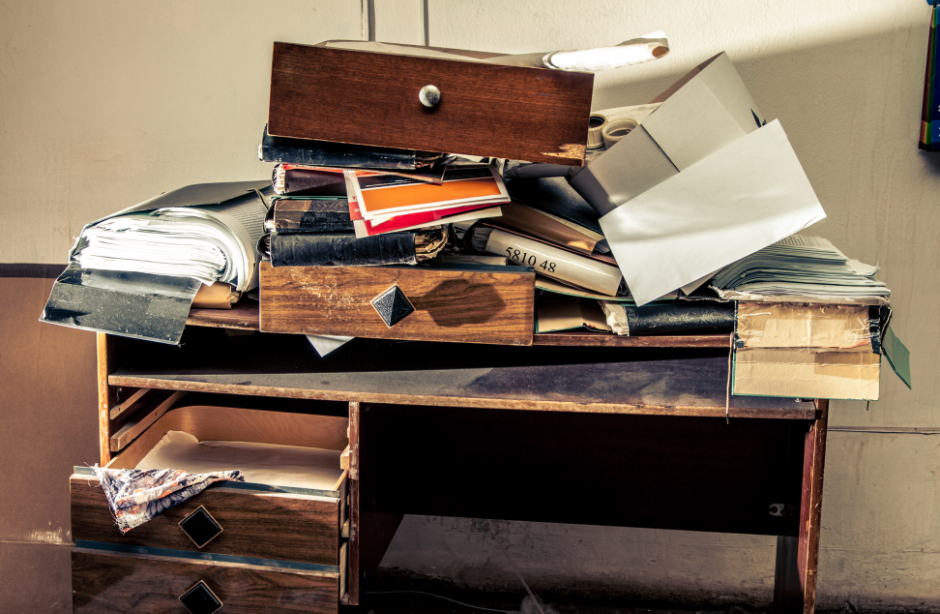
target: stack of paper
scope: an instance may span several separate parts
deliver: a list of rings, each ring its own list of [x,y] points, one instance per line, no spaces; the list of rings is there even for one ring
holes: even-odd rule
[[[477,219],[499,215],[501,210],[494,205],[507,204],[510,199],[502,179],[492,167],[486,165],[464,166],[446,166],[440,185],[382,172],[347,170],[345,174],[351,216],[356,223],[356,235],[361,237],[413,229],[468,219]]]
[[[256,258],[253,248],[263,233],[262,222],[267,211],[261,199],[251,193],[243,202],[226,205],[169,208],[111,218],[87,229],[82,235],[86,245],[78,250],[74,258],[83,268],[117,271],[128,271],[195,278],[207,285],[219,280],[234,285],[237,291],[245,291],[256,277],[254,273]]]
[[[801,302],[865,304],[888,304],[890,291],[883,282],[873,279],[878,267],[849,259],[825,238],[794,235],[765,248],[724,268],[712,280],[711,285],[722,298],[734,300],[760,300],[780,302]]]

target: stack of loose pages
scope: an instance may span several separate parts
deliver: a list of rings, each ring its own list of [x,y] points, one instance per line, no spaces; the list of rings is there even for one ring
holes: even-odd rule
[[[780,302],[804,301],[810,303],[883,305],[888,303],[890,291],[883,282],[873,279],[878,267],[849,259],[825,238],[794,235],[765,248],[724,268],[711,280],[711,285],[722,298],[733,300]]]

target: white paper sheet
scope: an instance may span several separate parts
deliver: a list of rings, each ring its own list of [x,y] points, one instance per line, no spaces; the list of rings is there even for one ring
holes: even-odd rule
[[[136,469],[176,469],[196,473],[207,473],[236,469],[242,471],[246,482],[330,491],[342,473],[339,458],[341,451],[293,446],[239,442],[199,441],[187,432],[169,431],[160,441],[137,465]]]
[[[322,335],[306,335],[306,337],[320,357],[324,357],[337,349],[354,338],[350,336]]]
[[[642,305],[801,230],[824,218],[825,214],[779,122],[775,121],[735,142],[617,208],[600,219],[601,226],[637,305]]]
[[[553,51],[506,55],[479,53],[463,50],[422,47],[372,41],[355,41],[337,40],[320,43],[324,47],[450,60],[482,62],[518,66],[541,67],[572,71],[594,71],[617,68],[658,59],[669,53],[669,44],[664,32],[658,31],[619,44],[615,46],[571,51]]]
[[[764,118],[726,53],[720,53],[695,68],[658,97],[663,99],[661,105],[643,119],[639,127],[610,147],[571,180],[571,185],[602,215],[750,133],[764,123]]]

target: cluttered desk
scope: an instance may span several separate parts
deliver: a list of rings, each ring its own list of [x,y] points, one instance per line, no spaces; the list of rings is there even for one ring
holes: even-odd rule
[[[41,320],[98,332],[100,467],[78,468],[72,478],[74,611],[139,611],[336,611],[342,605],[359,605],[404,513],[777,535],[775,604],[780,611],[813,612],[828,399],[878,399],[882,356],[910,386],[907,352],[890,330],[890,292],[871,266],[849,258],[827,240],[804,231],[826,216],[779,121],[765,119],[726,53],[709,58],[647,104],[592,112],[593,71],[656,59],[668,54],[668,40],[657,32],[612,48],[515,56],[356,41],[327,41],[316,46],[274,43],[269,114],[261,135],[259,157],[274,164],[271,180],[199,184],[175,189],[86,225],[70,253],[70,264],[54,285]]]

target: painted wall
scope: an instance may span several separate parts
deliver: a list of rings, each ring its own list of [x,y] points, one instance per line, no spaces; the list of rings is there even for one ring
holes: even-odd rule
[[[940,154],[922,154],[916,149],[928,28],[928,6],[923,0],[791,1],[774,3],[726,0],[693,3],[676,0],[564,1],[428,0],[427,30],[430,45],[517,52],[609,44],[661,28],[670,36],[673,52],[662,61],[597,75],[594,108],[646,102],[695,64],[726,49],[767,117],[781,120],[830,218],[813,228],[853,257],[882,265],[881,276],[893,290],[894,328],[912,350],[914,391],[907,390],[889,373],[884,374],[880,402],[834,404],[829,439],[819,574],[820,603],[837,607],[846,599],[863,608],[940,607],[940,436],[909,433],[915,427],[940,428],[939,378]],[[1,1],[0,11],[0,262],[61,262],[82,224],[168,189],[195,182],[266,177],[270,167],[257,161],[257,144],[265,116],[272,40],[313,43],[330,38],[362,38],[368,35],[367,0],[288,2],[211,1],[127,2],[97,0],[80,3]],[[620,595],[652,594],[711,600],[771,600],[773,577],[772,538],[520,523],[497,523],[497,533],[526,578],[543,591],[593,590]],[[486,525],[467,520],[408,517],[383,564],[391,572],[450,577],[465,585],[518,588]],[[375,34],[378,40],[423,44],[425,32],[423,0],[374,0]]]

